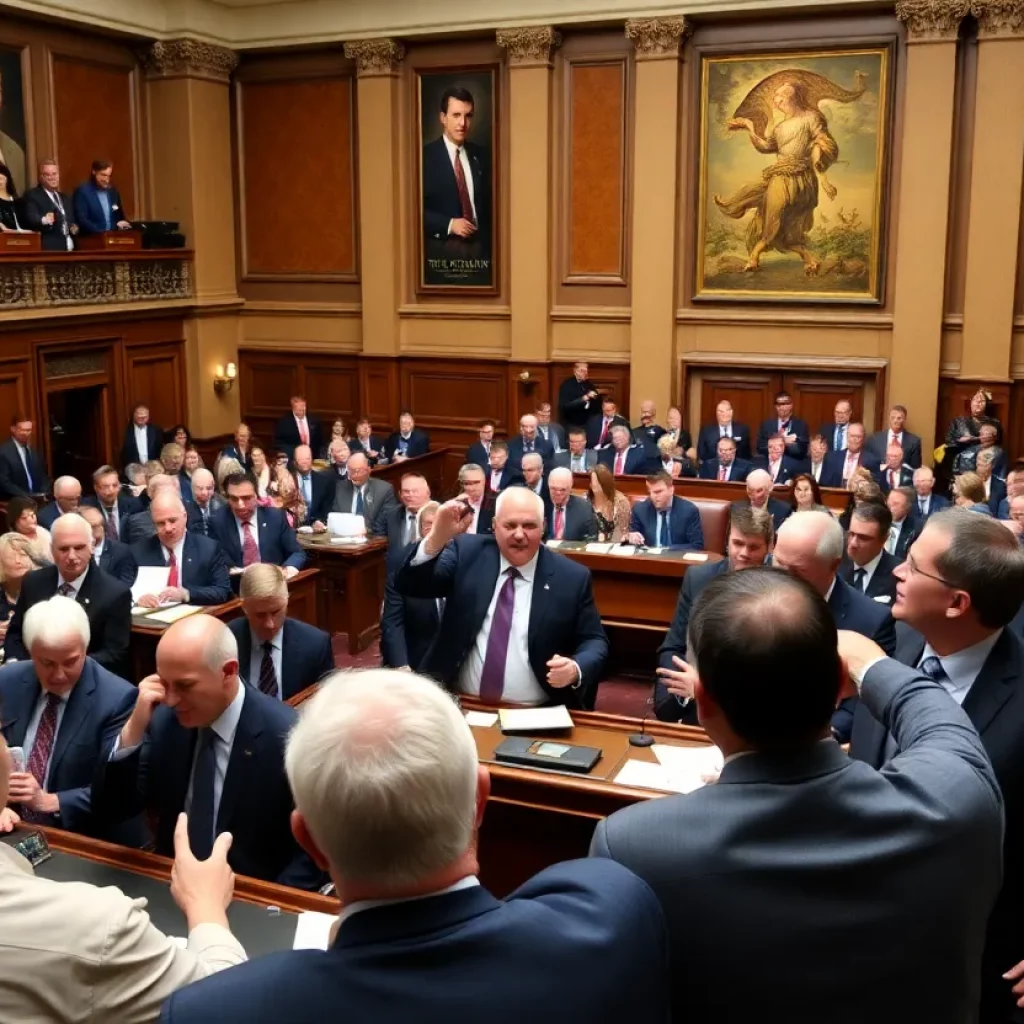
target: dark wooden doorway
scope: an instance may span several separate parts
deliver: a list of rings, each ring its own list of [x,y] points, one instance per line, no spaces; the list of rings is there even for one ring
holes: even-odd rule
[[[108,397],[105,383],[80,387],[63,388],[47,394],[48,422],[52,474],[54,479],[63,475],[73,476],[83,482],[83,488],[88,491],[93,472],[107,461],[107,439]]]

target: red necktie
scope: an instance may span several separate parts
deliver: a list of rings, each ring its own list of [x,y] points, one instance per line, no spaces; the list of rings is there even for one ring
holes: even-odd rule
[[[726,481],[726,467],[720,465],[718,472],[718,481]]]
[[[118,540],[118,533],[116,519],[116,506],[106,509],[105,537],[109,540]]]
[[[555,539],[562,540],[564,535],[564,506],[560,506],[556,509],[555,516]]]
[[[895,471],[890,470],[889,475],[889,480],[891,489],[896,487],[896,476]]]
[[[252,564],[260,562],[260,556],[257,542],[250,522],[243,523],[243,533],[244,537],[243,546],[243,566],[247,567]]]
[[[169,549],[168,569],[169,569],[167,586],[170,588],[175,588],[179,586],[179,578],[178,565],[176,559],[175,554],[173,549]]]
[[[457,148],[455,156],[454,166],[457,190],[459,196],[462,218],[475,223],[475,219],[461,158],[462,150]]]
[[[602,446],[605,443],[607,436],[609,422],[606,418],[603,422],[601,433],[598,442],[598,447]]]
[[[306,419],[304,418],[298,422],[300,440],[303,445],[309,445],[309,438],[308,425]]]
[[[622,475],[624,472],[624,464],[625,452],[619,452],[616,457],[615,462],[615,467],[614,471],[615,475]]]

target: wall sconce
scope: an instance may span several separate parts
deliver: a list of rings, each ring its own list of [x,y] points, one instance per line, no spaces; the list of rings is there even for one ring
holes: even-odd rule
[[[531,375],[529,370],[523,370],[518,374],[518,378],[520,382],[527,383],[531,381]]]
[[[220,394],[230,391],[234,384],[237,374],[237,368],[235,362],[229,362],[226,367],[218,364],[216,367],[213,383],[215,391]]]

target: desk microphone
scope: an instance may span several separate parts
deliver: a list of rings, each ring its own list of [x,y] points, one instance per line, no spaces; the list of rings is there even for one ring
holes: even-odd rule
[[[646,709],[642,719],[640,731],[629,736],[628,741],[631,746],[640,747],[651,747],[655,742],[654,737],[645,733],[646,722],[650,714],[655,702],[655,691],[658,681],[657,675],[650,695],[646,703]]]

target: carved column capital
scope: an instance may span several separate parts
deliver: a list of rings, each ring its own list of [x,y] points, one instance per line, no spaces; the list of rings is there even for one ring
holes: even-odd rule
[[[906,24],[908,43],[935,42],[952,42],[956,40],[960,23],[970,10],[970,0],[897,0],[895,11],[897,18]]]
[[[1024,0],[970,0],[970,11],[978,23],[978,36],[980,40],[996,38],[1024,38]]]
[[[143,62],[148,75],[153,78],[190,77],[225,83],[229,81],[239,62],[238,54],[231,49],[197,40],[183,38],[174,40],[154,42],[143,55]]]
[[[637,60],[678,59],[681,43],[690,32],[692,26],[681,16],[627,20],[625,27],[625,36],[634,43]]]
[[[347,58],[356,61],[357,77],[386,76],[396,76],[405,53],[405,46],[399,41],[387,37],[378,39],[360,40],[344,43],[344,53]]]
[[[499,29],[496,34],[496,44],[507,51],[509,66],[514,67],[551,67],[553,50],[561,45],[561,35],[553,28],[549,26],[508,29]]]

